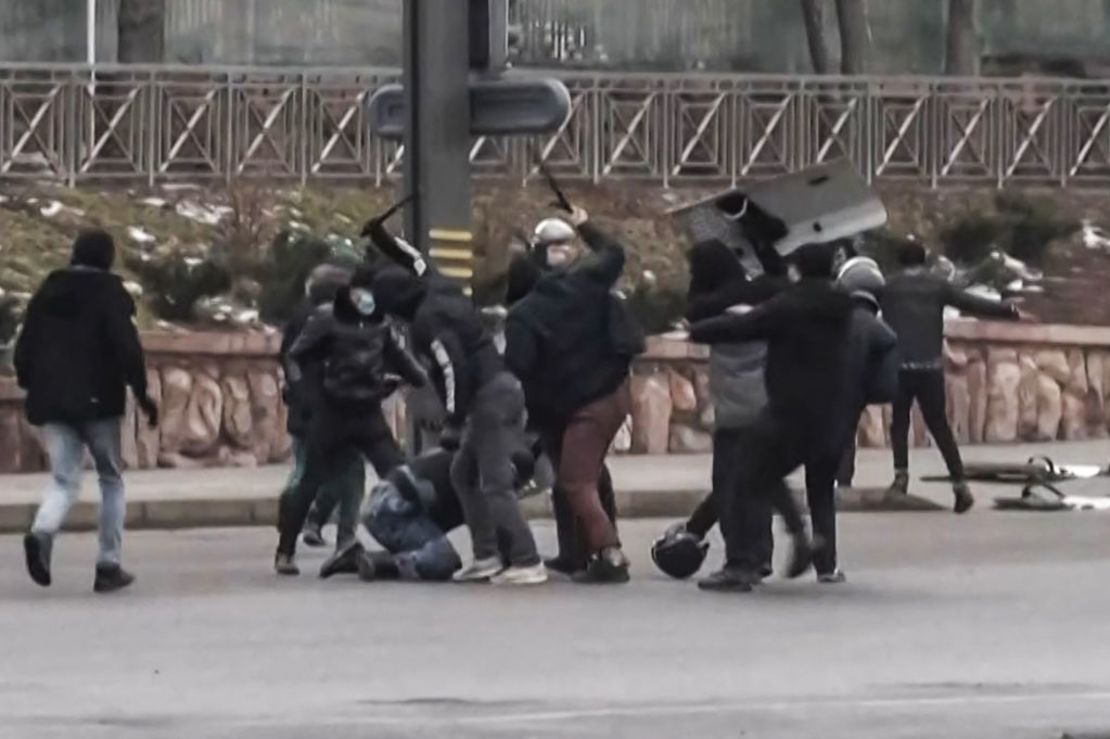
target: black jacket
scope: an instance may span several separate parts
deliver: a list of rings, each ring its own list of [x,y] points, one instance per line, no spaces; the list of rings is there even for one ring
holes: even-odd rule
[[[842,395],[845,411],[845,427],[842,431],[846,445],[855,432],[861,414],[867,405],[893,402],[897,391],[898,377],[897,338],[892,329],[877,316],[875,306],[855,298],[845,344],[845,383]]]
[[[889,280],[881,295],[881,306],[884,319],[897,334],[899,350],[904,367],[919,369],[942,369],[944,326],[943,314],[945,306],[951,306],[972,315],[1016,321],[1018,314],[1014,305],[978,297],[958,289],[946,280],[922,267],[908,269]]]
[[[378,222],[370,227],[370,236],[377,248],[399,266],[382,268],[375,278],[373,289],[378,304],[384,312],[411,323],[412,350],[428,365],[432,379],[447,412],[449,424],[456,427],[464,424],[475,394],[506,367],[473,305],[459,285],[438,272],[432,263],[408,244],[393,236]]]
[[[578,229],[593,252],[568,269],[547,272],[529,293],[511,308],[506,324],[506,364],[523,384],[530,419],[540,426],[562,423],[575,412],[592,402],[613,393],[628,379],[633,354],[621,348],[635,340],[615,333],[634,330],[624,318],[613,315],[624,308],[612,291],[625,266],[625,252],[619,243],[588,223]]]
[[[842,395],[847,373],[845,345],[851,320],[852,299],[827,281],[805,280],[744,315],[727,315],[698,322],[691,327],[690,338],[697,343],[713,344],[760,340],[769,342],[765,377],[769,409],[777,416],[799,427],[814,444],[831,444],[830,450],[840,443],[837,439],[845,422]]]
[[[333,304],[320,307],[312,315],[288,352],[289,366],[294,384],[304,377],[311,378],[308,386],[328,401],[353,409],[377,405],[397,388],[386,376],[393,373],[415,387],[422,386],[426,380],[423,370],[404,349],[380,316],[364,318],[352,309],[347,298],[348,288],[343,288]]]
[[[30,301],[14,356],[18,384],[27,391],[26,411],[29,421],[36,426],[54,422],[77,423],[119,417],[124,414],[127,385],[139,399],[146,396],[147,386],[144,355],[134,323],[135,306],[118,276],[109,272],[85,267],[71,267],[51,273]]]

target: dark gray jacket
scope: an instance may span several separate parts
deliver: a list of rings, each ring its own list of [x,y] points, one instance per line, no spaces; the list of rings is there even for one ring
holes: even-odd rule
[[[915,267],[906,270],[889,280],[881,297],[882,314],[886,322],[896,333],[903,369],[942,369],[944,326],[943,314],[946,306],[951,306],[971,315],[1016,321],[1018,313],[1014,304],[994,301],[973,295],[959,289],[941,277],[932,273],[926,267]]]

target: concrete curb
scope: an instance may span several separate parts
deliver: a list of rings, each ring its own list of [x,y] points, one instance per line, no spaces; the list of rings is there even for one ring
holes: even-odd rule
[[[125,524],[129,530],[165,530],[197,528],[275,526],[277,519],[277,498],[226,498],[128,501]],[[690,515],[707,493],[701,490],[679,491],[618,491],[616,503],[621,516],[625,518],[672,518],[678,520]],[[939,504],[911,495],[888,500],[883,490],[840,491],[838,510],[848,512],[924,512],[944,510]],[[29,529],[37,507],[36,502],[0,503],[0,533],[21,533]],[[80,501],[73,507],[66,523],[66,531],[88,531],[96,529],[98,508],[94,502]],[[531,520],[551,519],[552,513],[550,496],[530,498],[523,503],[524,513]]]

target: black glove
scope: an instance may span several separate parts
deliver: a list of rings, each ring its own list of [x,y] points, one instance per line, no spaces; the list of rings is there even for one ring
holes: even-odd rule
[[[147,395],[138,400],[138,404],[144,414],[147,418],[149,427],[153,429],[158,427],[159,421],[159,410],[157,405],[154,400]]]
[[[451,426],[446,426],[441,435],[439,441],[439,446],[444,450],[450,452],[457,452],[461,445],[462,430],[457,427]]]

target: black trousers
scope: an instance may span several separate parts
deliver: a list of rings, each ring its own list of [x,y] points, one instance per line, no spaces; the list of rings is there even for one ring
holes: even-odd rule
[[[777,511],[783,518],[786,529],[792,535],[804,534],[805,526],[799,510],[785,482],[786,477],[812,457],[814,435],[807,425],[780,417],[768,409],[750,428],[726,434],[722,441],[720,460],[714,465],[725,474],[714,481],[722,532],[726,542],[726,562],[730,566],[758,569],[767,565],[773,539],[770,533],[771,511]]]
[[[387,423],[379,405],[363,409],[352,409],[324,401],[314,408],[308,437],[304,471],[299,484],[283,493],[279,506],[279,553],[290,555],[294,554],[298,538],[317,492],[321,486],[334,476],[338,464],[352,449],[362,454],[373,466],[379,478],[383,478],[405,462],[404,456]]]
[[[842,460],[839,456],[830,454],[825,456],[818,456],[805,466],[806,493],[811,522],[814,535],[821,540],[821,546],[814,552],[814,565],[818,574],[832,574],[837,568],[836,483],[837,472]]]
[[[947,419],[945,378],[943,370],[902,370],[899,375],[899,387],[893,410],[891,433],[895,470],[908,470],[908,441],[911,408],[915,400],[920,407],[927,427],[942,454],[951,477],[958,482],[964,480],[964,468],[958,447]]]

